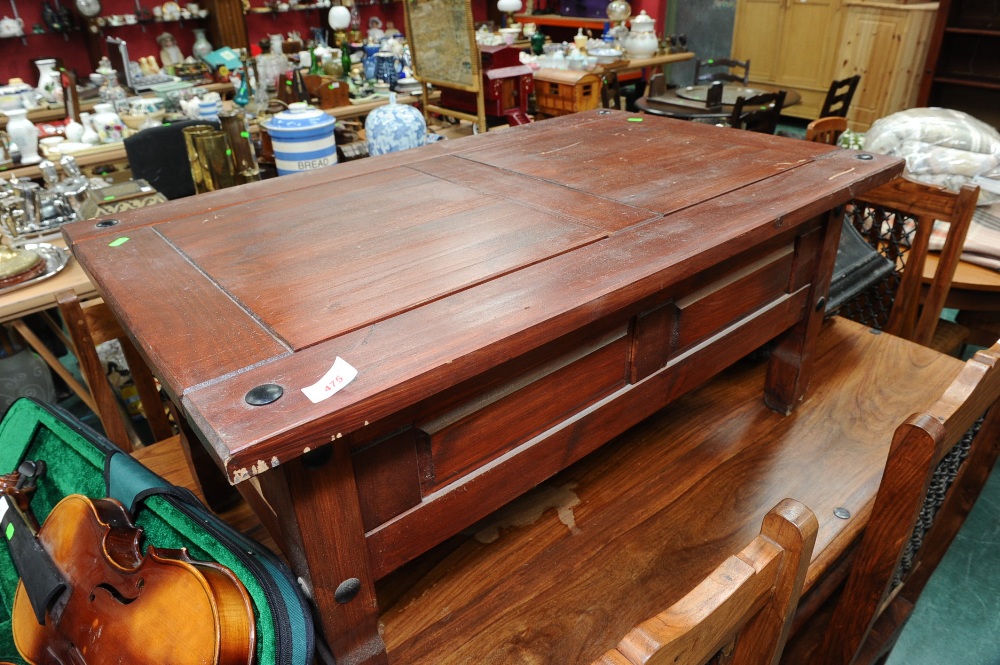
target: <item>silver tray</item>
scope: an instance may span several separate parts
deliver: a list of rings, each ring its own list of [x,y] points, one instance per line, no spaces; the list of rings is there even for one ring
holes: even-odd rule
[[[37,252],[46,264],[46,270],[38,276],[26,281],[0,288],[0,295],[31,285],[55,275],[65,268],[71,258],[69,250],[46,243],[28,243],[21,246],[21,248]]]
[[[763,90],[751,88],[740,85],[723,85],[722,103],[726,105],[734,105],[738,97],[750,97],[764,93]],[[710,85],[695,85],[679,88],[676,92],[677,96],[694,101],[706,102],[707,94]]]

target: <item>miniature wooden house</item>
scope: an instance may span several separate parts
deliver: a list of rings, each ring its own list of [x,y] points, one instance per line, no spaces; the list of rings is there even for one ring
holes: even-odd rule
[[[535,93],[538,110],[538,117],[554,117],[599,108],[601,104],[601,79],[597,75],[583,71],[548,69],[541,69],[535,72]]]

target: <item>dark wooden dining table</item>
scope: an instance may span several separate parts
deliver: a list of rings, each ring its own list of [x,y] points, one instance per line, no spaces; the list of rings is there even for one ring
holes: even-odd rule
[[[387,663],[380,631],[373,583],[579,459],[760,346],[774,342],[762,394],[772,409],[788,414],[806,394],[840,229],[839,205],[901,173],[902,161],[798,140],[614,111],[596,110],[229,189],[65,228],[64,233],[79,261],[145,357],[196,437],[256,511],[312,594],[327,643],[339,663]]]
[[[713,108],[706,107],[705,101],[708,85],[670,87],[660,94],[642,97],[636,100],[636,106],[642,113],[684,120],[695,120],[703,122],[711,122],[726,119],[731,115],[732,107],[738,97],[782,90],[786,91],[784,107],[792,106],[801,102],[801,95],[793,89],[756,83],[746,86],[736,83],[724,83],[722,106]]]

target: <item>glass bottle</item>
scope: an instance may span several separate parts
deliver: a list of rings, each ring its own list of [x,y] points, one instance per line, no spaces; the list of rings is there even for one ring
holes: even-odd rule
[[[344,78],[350,80],[350,72],[352,67],[352,63],[350,55],[350,48],[346,38],[341,44],[341,62]]]
[[[233,99],[234,104],[241,107],[245,107],[249,104],[251,97],[251,91],[249,83],[249,73],[245,67],[241,70],[239,70],[240,76],[240,82]]]
[[[323,69],[320,60],[317,56],[315,46],[310,49],[310,57],[311,65],[308,73],[311,75],[323,75]]]

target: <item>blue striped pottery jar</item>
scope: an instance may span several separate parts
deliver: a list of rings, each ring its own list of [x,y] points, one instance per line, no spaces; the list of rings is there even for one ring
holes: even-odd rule
[[[262,124],[270,135],[277,169],[279,175],[286,175],[320,168],[338,163],[334,135],[335,118],[302,102],[290,104],[288,110],[281,112]]]

